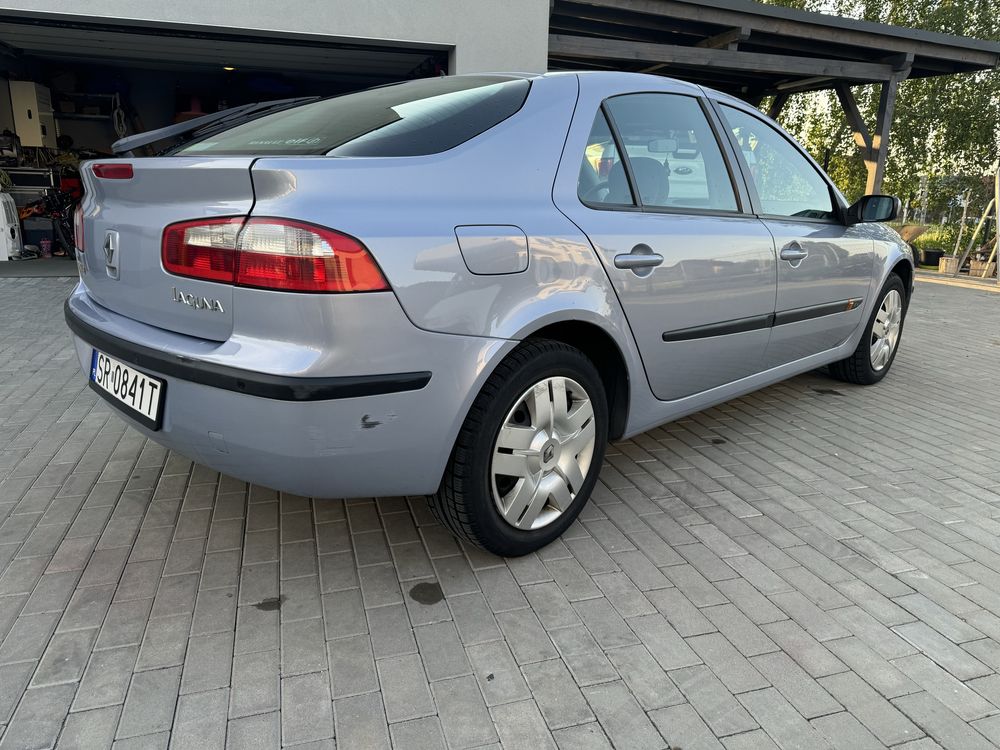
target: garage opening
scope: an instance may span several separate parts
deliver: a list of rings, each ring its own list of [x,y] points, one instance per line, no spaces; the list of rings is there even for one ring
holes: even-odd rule
[[[313,96],[331,96],[398,81],[446,74],[448,46],[262,32],[246,33],[201,27],[133,22],[102,23],[18,14],[0,14],[0,202],[0,261],[12,259],[72,258],[72,212],[81,187],[75,171],[81,160],[111,156],[111,145],[121,138],[253,102]],[[75,273],[72,263],[33,265],[39,274]],[[24,268],[0,262],[0,275],[22,275]]]

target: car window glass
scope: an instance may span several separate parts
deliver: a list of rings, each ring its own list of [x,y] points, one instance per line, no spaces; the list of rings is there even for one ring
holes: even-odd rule
[[[622,142],[643,206],[649,207],[735,211],[738,207],[731,180],[715,135],[697,99],[689,96],[653,93],[644,93],[613,97],[607,101],[607,106]]]
[[[762,214],[803,218],[831,219],[835,217],[833,202],[828,184],[801,152],[780,133],[765,122],[736,108],[723,105],[722,109],[747,164],[760,201]]]
[[[599,110],[596,115],[585,147],[578,180],[578,194],[581,200],[586,203],[631,206],[635,205],[629,183],[608,124],[603,112]]]
[[[321,100],[263,116],[189,144],[174,153],[181,155],[217,154],[272,155],[319,155],[363,157],[390,157],[434,154],[450,149],[488,130],[519,110],[531,86],[528,80],[496,75],[473,76],[452,76],[414,80]]]

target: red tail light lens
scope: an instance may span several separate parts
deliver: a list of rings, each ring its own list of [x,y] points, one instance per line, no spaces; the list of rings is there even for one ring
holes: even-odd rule
[[[182,276],[257,288],[301,292],[339,293],[389,290],[389,286],[368,250],[354,238],[323,227],[285,219],[229,217],[225,218],[184,222],[168,226],[163,234],[162,259],[166,271]]]
[[[104,179],[132,179],[134,175],[132,163],[111,163],[109,164],[97,164],[93,165],[92,170],[95,176]]]
[[[315,225],[281,219],[250,218],[239,235],[236,285],[243,286],[306,292],[361,292],[385,290],[390,287],[368,251],[360,242],[346,235]]]
[[[236,261],[235,253],[238,233],[245,220],[243,216],[222,218],[182,222],[168,226],[164,231],[161,255],[164,268],[169,272],[181,276],[233,284]]]
[[[74,245],[77,252],[85,252],[85,241],[84,220],[82,206],[78,204],[73,213]]]

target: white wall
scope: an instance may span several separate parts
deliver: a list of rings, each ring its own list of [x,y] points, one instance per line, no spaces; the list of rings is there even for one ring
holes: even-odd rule
[[[451,46],[450,73],[501,71],[543,72],[547,66],[549,0],[58,0],[21,0],[3,3],[1,10],[27,11],[80,16],[80,20],[95,22],[112,19],[214,26],[221,30],[286,32],[402,42],[421,42]]]

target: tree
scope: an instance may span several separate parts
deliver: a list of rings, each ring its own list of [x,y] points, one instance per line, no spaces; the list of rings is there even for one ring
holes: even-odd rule
[[[996,171],[1000,149],[1000,71],[985,72],[907,80],[900,84],[891,132],[884,190],[906,199],[916,197],[921,175],[928,175],[932,200],[927,216],[937,218],[969,188],[973,189],[973,210],[982,208],[992,187],[983,188],[981,176]],[[993,0],[764,0],[768,3],[809,10],[825,11],[866,20],[981,39],[1000,40],[1000,14]],[[824,91],[791,97],[780,118],[783,125],[802,141],[819,162],[825,164],[837,184],[852,200],[864,192],[866,171],[834,92]],[[880,87],[863,85],[853,90],[862,114],[870,124],[874,122]]]

